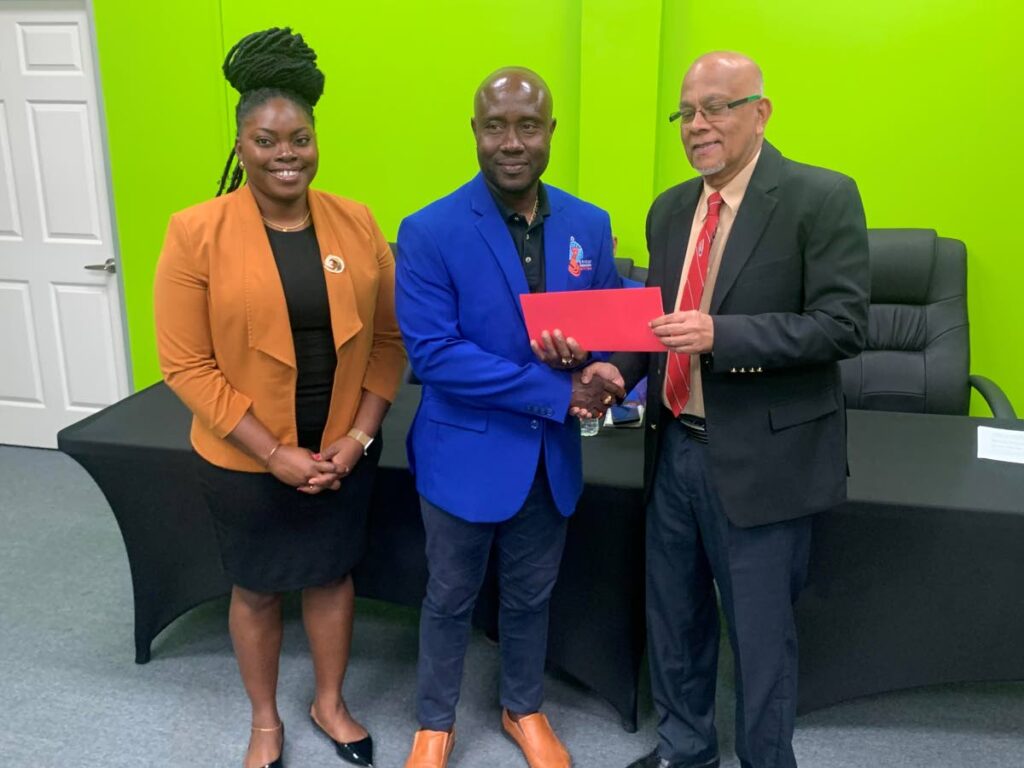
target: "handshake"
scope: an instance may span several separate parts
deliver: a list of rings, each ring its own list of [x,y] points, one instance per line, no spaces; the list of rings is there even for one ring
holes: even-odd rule
[[[605,362],[595,362],[580,371],[574,373],[572,379],[572,391],[569,414],[581,418],[601,418],[610,406],[625,397],[624,380],[617,368],[612,364]]]
[[[600,418],[611,405],[625,396],[624,379],[614,365],[604,362],[595,362],[580,370],[574,370],[572,374],[572,391],[569,414],[581,418]],[[552,332],[542,331],[540,342],[531,339],[531,348],[538,359],[556,370],[570,370],[586,361],[590,355],[572,338],[565,338],[559,329]]]

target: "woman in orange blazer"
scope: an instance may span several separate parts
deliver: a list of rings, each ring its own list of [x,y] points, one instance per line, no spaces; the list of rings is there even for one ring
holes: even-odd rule
[[[319,161],[311,109],[324,89],[313,51],[288,30],[273,29],[247,36],[229,52],[224,72],[242,95],[236,111],[238,133],[231,159],[238,158],[227,194],[173,215],[155,277],[155,306],[159,354],[165,381],[194,413],[191,435],[201,487],[212,512],[225,570],[234,585],[228,622],[241,674],[252,705],[252,728],[244,766],[282,766],[283,729],[275,700],[282,632],[281,592],[302,589],[303,616],[313,660],[317,691],[310,712],[315,724],[332,739],[340,757],[356,765],[372,765],[372,739],[348,711],[341,693],[351,638],[354,595],[349,572],[363,553],[372,476],[380,453],[378,430],[404,370],[405,357],[394,312],[394,257],[366,206],[309,188]]]

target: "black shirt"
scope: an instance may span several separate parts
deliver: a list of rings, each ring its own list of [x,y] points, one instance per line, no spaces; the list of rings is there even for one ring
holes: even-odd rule
[[[310,226],[304,230],[286,233],[266,228],[284,291],[293,338],[297,370],[295,413],[300,446],[319,451],[322,432],[327,419],[337,362],[324,269],[314,228]]]
[[[544,220],[551,212],[544,185],[538,182],[537,213],[534,217],[532,224],[528,224],[526,217],[508,207],[494,189],[489,186],[490,191],[507,226],[520,258],[528,284],[531,293],[545,292],[544,232],[543,227]]]

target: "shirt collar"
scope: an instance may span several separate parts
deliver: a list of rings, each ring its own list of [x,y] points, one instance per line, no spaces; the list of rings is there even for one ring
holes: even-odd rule
[[[504,221],[509,222],[513,216],[519,216],[525,220],[525,217],[520,214],[506,205],[497,190],[487,181],[487,187],[493,198]],[[538,194],[537,217],[541,219],[547,217],[550,213],[550,206],[545,186],[538,180]]]

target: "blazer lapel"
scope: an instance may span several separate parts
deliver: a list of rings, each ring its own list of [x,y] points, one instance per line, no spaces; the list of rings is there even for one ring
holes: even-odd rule
[[[668,280],[662,282],[663,303],[665,314],[675,311],[684,262],[689,241],[690,233],[703,185],[702,181],[682,188],[679,202],[671,214],[666,250],[664,273]]]
[[[756,166],[725,247],[710,306],[711,315],[716,313],[751,255],[771,217],[778,199],[771,193],[777,188],[782,156],[766,141],[762,147],[761,156]]]
[[[235,229],[234,241],[240,243],[242,275],[247,321],[249,347],[260,351],[291,367],[296,368],[294,348],[284,293],[277,267],[256,202],[248,186],[244,186],[232,195],[228,220]]]
[[[471,203],[474,211],[479,217],[476,227],[489,247],[493,256],[502,272],[513,296],[517,311],[522,317],[522,311],[519,299],[521,294],[530,293],[525,274],[506,224],[503,220],[482,176],[478,175],[473,182]]]
[[[339,349],[362,329],[363,324],[359,314],[349,261],[351,254],[347,253],[341,238],[332,226],[332,218],[319,192],[309,189],[308,194],[309,204],[320,250],[321,262],[325,265],[324,272],[329,304],[333,337],[335,348]]]
[[[552,211],[544,222],[545,282],[545,288],[547,292],[565,291],[568,286],[568,266],[570,237],[573,236],[568,219],[563,215],[564,205],[562,201],[554,202],[548,186],[548,200]]]

